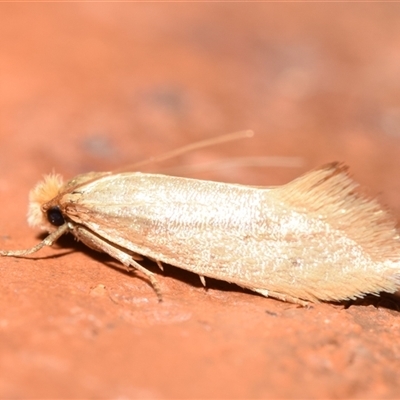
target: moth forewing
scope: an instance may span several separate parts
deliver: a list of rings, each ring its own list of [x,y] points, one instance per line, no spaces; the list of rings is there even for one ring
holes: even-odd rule
[[[58,177],[47,178],[32,191],[28,218],[31,225],[54,231],[44,242],[25,252],[2,252],[3,255],[25,255],[53,242],[67,230],[90,247],[107,253],[128,267],[135,268],[146,274],[156,289],[157,284],[153,274],[137,263],[137,255],[145,256],[159,263],[165,263],[209,277],[232,282],[265,295],[297,303],[344,300],[382,291],[395,292],[400,285],[400,240],[393,218],[375,201],[366,199],[355,193],[356,183],[348,177],[346,168],[339,164],[331,164],[307,174],[284,186],[272,188],[255,187],[136,172],[112,174],[108,173],[80,175],[64,185]]]

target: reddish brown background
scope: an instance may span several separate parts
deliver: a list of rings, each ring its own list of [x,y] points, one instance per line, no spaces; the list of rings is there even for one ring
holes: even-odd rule
[[[27,193],[43,174],[54,169],[68,177],[91,170],[108,170],[202,139],[246,128],[255,129],[256,138],[187,154],[174,161],[180,165],[240,156],[300,156],[305,163],[302,168],[220,169],[200,177],[260,185],[282,184],[313,167],[334,160],[347,161],[354,176],[400,216],[400,50],[400,4],[248,3],[131,3],[38,3],[0,4],[0,248],[25,248],[39,241],[38,233],[26,226]],[[400,392],[400,325],[399,302],[384,299],[349,306],[326,304],[303,308],[254,295],[227,284],[209,281],[209,290],[204,290],[196,276],[170,267],[158,274],[165,301],[160,305],[146,281],[118,270],[116,263],[66,238],[56,248],[43,250],[35,259],[0,259],[0,398],[300,398],[396,398]]]

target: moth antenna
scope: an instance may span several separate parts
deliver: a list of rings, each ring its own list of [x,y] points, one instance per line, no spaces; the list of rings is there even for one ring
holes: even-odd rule
[[[99,173],[95,172],[90,172],[79,175],[65,184],[60,192],[53,198],[49,201],[43,204],[42,208],[48,209],[58,203],[60,196],[70,193],[78,189],[78,188],[88,184],[108,175],[112,175],[112,172],[103,172]]]
[[[170,175],[179,175],[183,173],[198,172],[210,171],[218,169],[241,168],[249,168],[253,167],[258,168],[271,167],[298,168],[304,165],[303,159],[299,157],[293,157],[268,156],[264,157],[239,157],[201,163],[196,164],[162,169],[163,173]]]
[[[129,165],[125,167],[117,169],[112,171],[114,174],[123,172],[128,171],[136,170],[140,167],[150,164],[159,163],[166,160],[170,159],[189,152],[195,150],[216,145],[219,144],[246,138],[250,138],[254,136],[254,132],[251,130],[245,130],[223,135],[221,135],[214,138],[203,140],[187,145],[183,146],[159,156],[151,157],[145,160],[135,163]]]
[[[86,185],[99,179],[107,175],[111,175],[123,172],[134,170],[141,166],[152,163],[158,163],[185,153],[198,149],[245,138],[250,138],[254,136],[254,132],[250,130],[245,130],[215,137],[217,138],[208,139],[193,143],[155,157],[150,157],[149,159],[136,163],[108,172],[82,174],[88,178],[81,182],[79,180],[74,185],[75,180],[69,182],[68,186],[63,188],[63,195],[71,192],[82,186]]]

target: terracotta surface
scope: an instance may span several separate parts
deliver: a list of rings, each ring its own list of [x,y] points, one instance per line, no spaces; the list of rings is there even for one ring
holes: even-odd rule
[[[22,249],[37,243],[41,236],[26,225],[27,193],[44,173],[55,170],[68,177],[91,170],[110,170],[202,139],[246,128],[255,129],[256,138],[189,153],[169,163],[182,166],[234,157],[263,156],[295,156],[303,158],[302,168],[220,168],[190,176],[261,185],[282,184],[313,167],[334,160],[347,161],[355,178],[400,215],[400,56],[400,8],[398,4],[250,3],[169,3],[74,3],[1,3],[0,8],[0,248]],[[144,264],[157,273],[165,301],[160,305],[147,281],[119,270],[117,262],[89,250],[66,236],[55,248],[43,250],[32,259],[0,259],[0,398],[311,398],[398,398],[400,394],[400,301],[383,297],[353,304],[320,304],[306,309],[252,294],[225,283],[208,280],[208,290],[202,288],[198,277],[167,265],[163,274],[151,261]]]

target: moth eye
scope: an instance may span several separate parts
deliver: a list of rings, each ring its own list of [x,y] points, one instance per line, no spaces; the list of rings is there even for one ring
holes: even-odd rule
[[[55,226],[60,226],[64,224],[65,222],[64,218],[59,207],[58,206],[54,206],[47,210],[47,217],[50,223]]]

